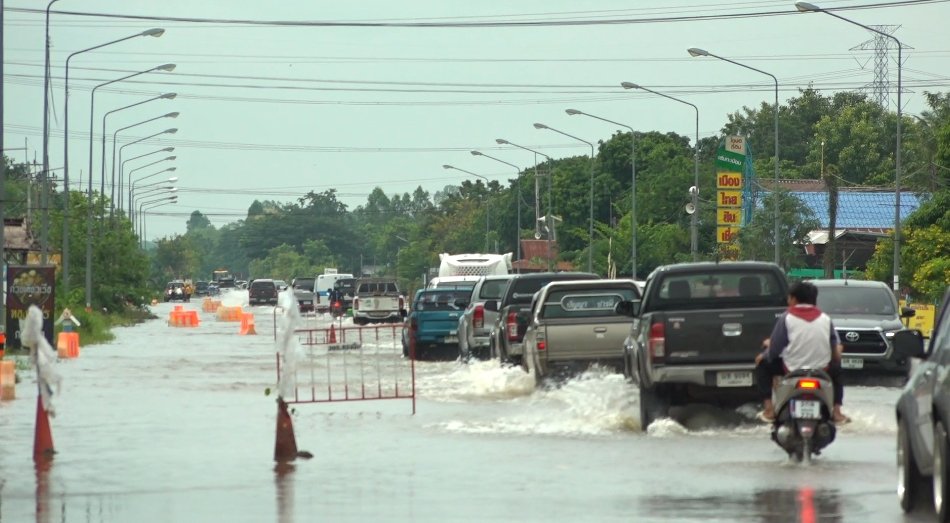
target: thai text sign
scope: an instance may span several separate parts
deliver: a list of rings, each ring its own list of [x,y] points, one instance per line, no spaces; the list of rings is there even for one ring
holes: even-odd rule
[[[43,313],[43,328],[45,336],[52,344],[53,336],[53,324],[55,309],[55,267],[50,265],[8,265],[7,271],[6,325],[7,339],[7,347],[20,347],[21,322],[25,320],[29,307],[35,304]]]
[[[743,174],[746,158],[746,147],[745,138],[741,136],[726,136],[717,152],[716,161],[717,243],[719,247],[720,259],[738,259],[738,247],[737,243],[739,228],[742,222],[743,190],[744,185]]]

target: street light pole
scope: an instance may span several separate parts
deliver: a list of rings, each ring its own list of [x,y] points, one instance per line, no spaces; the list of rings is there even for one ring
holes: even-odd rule
[[[130,196],[129,201],[130,211],[130,220],[134,219],[134,209],[135,183],[140,182],[146,179],[156,176],[165,172],[173,172],[177,170],[177,167],[170,167],[138,179],[134,183],[130,183]],[[170,158],[163,159],[132,170],[129,174],[129,178],[131,182],[131,175],[136,171],[156,164],[166,160],[174,159],[174,157],[168,157]],[[177,181],[178,177],[174,177],[174,180]],[[171,181],[170,177],[169,181]]]
[[[897,84],[897,113],[895,165],[895,214],[892,282],[894,293],[900,293],[899,275],[901,231],[901,188],[900,184],[902,168],[902,156],[901,152],[902,130],[902,50],[903,46],[900,40],[888,33],[873,28],[844,17],[806,2],[796,2],[795,7],[802,12],[821,12],[865,29],[893,40],[898,45],[897,71],[898,69]]]
[[[583,115],[626,128],[631,132],[631,196],[632,200],[631,209],[631,225],[632,229],[631,238],[632,243],[631,254],[632,279],[636,280],[637,276],[637,234],[638,222],[636,214],[636,161],[635,132],[633,128],[624,124],[577,110],[573,109],[566,109],[567,115]]]
[[[489,220],[490,216],[487,199],[486,200],[485,210],[486,220],[486,234],[485,238],[486,244],[486,253],[491,251],[489,234],[490,236],[490,224]],[[462,169],[447,164],[443,164],[443,169],[451,169],[460,171],[485,180],[487,190],[489,180],[487,177]],[[398,268],[398,261],[397,266]]]
[[[521,224],[521,209],[520,172],[521,174],[520,168],[516,165],[494,157],[480,152],[481,151],[473,150],[469,152],[474,156],[482,156],[503,164],[513,167],[516,173],[516,179],[517,193],[516,197],[517,201],[517,214],[518,214],[516,222],[517,231],[516,240],[516,255],[519,261],[521,258],[521,248],[520,244]]]
[[[555,225],[552,214],[551,181],[551,173],[547,173],[548,204],[547,221],[551,224],[547,233],[547,259],[549,272],[553,270],[553,255],[551,245],[552,235]],[[527,147],[513,143],[505,139],[499,138],[495,140],[498,145],[508,145],[531,152],[535,154],[535,172],[536,194],[536,201],[538,198],[538,191],[537,186],[538,182],[537,163],[537,155],[544,156],[550,163],[552,158],[545,154]],[[519,196],[519,205],[520,203],[520,194]]]
[[[176,97],[177,93],[168,93],[109,111],[103,115],[101,137],[102,146],[101,159],[101,179],[105,180],[105,155],[106,133],[106,121],[108,116],[114,113],[160,99],[172,99]],[[116,193],[115,180],[115,141],[118,130],[114,134],[113,143],[112,166],[112,175],[111,182],[110,197],[113,210],[115,207],[115,197]],[[151,121],[156,119],[165,117],[176,118],[180,114],[177,112],[172,112],[159,117],[154,118],[146,121]]]
[[[48,151],[49,143],[49,112],[50,56],[50,45],[49,28],[50,10],[53,4],[60,0],[52,0],[47,4],[45,22],[44,86],[43,111],[43,163],[41,177],[42,186],[41,199],[41,205],[44,210],[42,221],[42,254],[41,263],[48,264],[48,245],[49,223],[48,213],[49,187],[48,181],[49,173],[49,155]]]
[[[689,102],[656,91],[631,82],[622,82],[621,86],[626,89],[638,89],[691,106],[695,112],[695,136],[694,159],[694,185],[695,189],[691,195],[694,211],[691,215],[691,252],[693,261],[698,261],[698,239],[699,189],[699,112],[697,106]]]
[[[781,265],[780,224],[779,186],[780,178],[779,141],[779,83],[775,76],[767,72],[744,64],[706,51],[698,48],[689,48],[688,53],[694,57],[701,56],[712,57],[768,76],[773,79],[775,89],[774,94],[774,187],[773,191],[774,223],[773,228],[774,240],[774,261],[777,265]]]
[[[63,243],[62,256],[63,272],[62,276],[64,295],[68,294],[70,285],[69,268],[69,219],[70,209],[69,196],[70,192],[69,185],[69,124],[69,68],[70,60],[77,55],[138,37],[143,36],[161,37],[165,29],[155,28],[146,31],[108,42],[71,53],[65,61],[64,86],[64,160],[63,175],[64,197],[63,226]]]
[[[116,151],[117,135],[122,131],[157,120],[164,118],[177,118],[180,112],[171,112],[163,115],[152,118],[129,125],[115,130],[113,134],[112,167],[111,181],[113,190],[113,199],[115,194],[116,178]],[[121,170],[118,183],[119,203],[120,210],[123,202],[122,196],[123,188],[122,181]],[[103,136],[105,136],[105,126],[103,126]],[[105,164],[103,158],[103,169]],[[102,139],[104,144],[105,138]],[[138,143],[136,141],[130,143]],[[173,97],[176,95],[172,93]],[[175,148],[168,148],[172,150]]]
[[[121,179],[124,174],[124,165],[130,161],[162,151],[170,152],[174,150],[174,147],[169,147],[146,154],[137,156],[124,161],[122,159],[123,148],[131,146],[162,135],[163,134],[175,134],[179,130],[176,128],[171,128],[136,140],[119,147],[119,178]],[[129,187],[131,183],[130,177],[126,177]],[[130,207],[129,211],[130,215],[134,211]]]
[[[139,210],[137,214],[141,222],[139,230],[142,232],[141,241],[142,246],[144,249],[146,242],[146,238],[144,229],[145,227],[145,223],[143,209],[147,204],[162,202],[166,204],[177,203],[177,194],[172,196],[163,196],[159,198],[151,200],[144,200],[139,205]]]
[[[90,103],[89,146],[89,175],[87,195],[87,232],[86,245],[85,304],[87,310],[91,310],[92,290],[92,229],[93,205],[92,188],[94,125],[94,103],[96,91],[101,87],[151,72],[156,71],[173,71],[176,64],[164,64],[158,66],[99,84],[92,88]],[[104,169],[103,172],[100,193],[100,198],[104,197]],[[104,146],[103,148],[103,162],[104,160]]]
[[[594,144],[578,137],[574,136],[541,123],[534,123],[533,126],[537,129],[545,129],[550,130],[589,145],[591,149],[590,166],[590,183],[589,206],[589,246],[587,272],[593,272],[592,263],[593,241],[593,210],[594,204],[593,200],[594,196],[594,157],[595,153]]]

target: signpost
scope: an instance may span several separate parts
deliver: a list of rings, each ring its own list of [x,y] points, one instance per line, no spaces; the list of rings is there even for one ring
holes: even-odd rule
[[[744,182],[744,173],[746,162],[746,145],[745,138],[740,136],[727,136],[718,150],[716,155],[717,221],[717,240],[720,260],[738,260],[739,256],[738,233],[743,222]]]
[[[21,321],[26,319],[28,310],[31,305],[36,305],[43,313],[43,331],[47,340],[53,340],[53,328],[55,309],[55,266],[49,265],[7,265],[6,330],[9,335],[7,341],[7,347],[21,348]]]

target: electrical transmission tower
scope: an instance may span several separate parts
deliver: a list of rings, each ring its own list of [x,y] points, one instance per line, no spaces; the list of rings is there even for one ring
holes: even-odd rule
[[[872,39],[852,48],[851,51],[874,49],[874,81],[864,88],[873,92],[873,97],[882,108],[888,108],[890,103],[889,96],[890,91],[889,68],[888,52],[891,47],[896,45],[893,40],[883,35],[875,33]],[[892,34],[901,27],[897,25],[871,25],[870,27],[888,34]],[[911,49],[905,45],[904,49]]]

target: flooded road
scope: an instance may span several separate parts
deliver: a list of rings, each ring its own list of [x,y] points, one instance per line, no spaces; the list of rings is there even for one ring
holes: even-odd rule
[[[214,314],[199,312],[202,322],[198,328],[173,328],[166,323],[171,303],[152,307],[160,319],[117,331],[114,343],[83,348],[80,358],[58,362],[64,389],[54,399],[58,415],[50,421],[57,454],[49,470],[36,472],[32,459],[36,387],[33,372],[22,372],[16,400],[0,403],[0,523],[30,521],[55,522],[121,522],[212,521],[247,522],[362,521],[625,521],[886,522],[931,520],[932,515],[903,516],[896,500],[894,403],[899,391],[892,387],[848,387],[845,408],[855,421],[839,430],[838,438],[810,468],[789,464],[764,427],[751,421],[752,407],[731,413],[699,408],[681,411],[680,422],[661,419],[644,432],[639,425],[636,391],[618,375],[592,371],[555,389],[535,390],[532,379],[520,370],[491,363],[422,362],[416,365],[418,412],[413,417],[409,400],[292,405],[297,445],[315,457],[278,468],[273,461],[276,411],[276,376],[273,307],[252,307],[258,336],[239,336],[237,323],[215,321]],[[376,357],[408,369],[401,359],[385,351],[401,351],[397,331],[364,357],[374,369]],[[246,303],[246,292],[223,296],[225,304]],[[328,319],[310,317],[300,327],[326,327]],[[314,358],[316,369],[326,370],[320,357],[330,358],[325,351]],[[298,385],[311,379],[305,370],[298,369]],[[201,310],[201,302],[193,301],[184,308]]]

